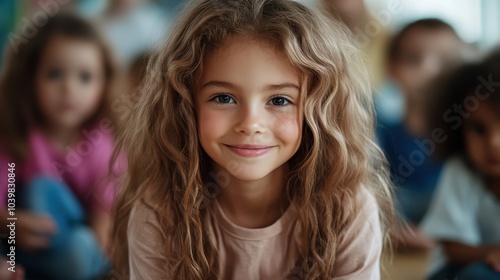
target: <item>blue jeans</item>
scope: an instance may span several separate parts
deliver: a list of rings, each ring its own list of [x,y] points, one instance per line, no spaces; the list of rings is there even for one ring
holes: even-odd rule
[[[481,262],[477,262],[469,265],[465,267],[461,267],[454,265],[448,265],[443,268],[430,277],[429,280],[486,280],[500,280],[500,273],[493,270],[490,266],[485,263]]]
[[[54,221],[57,227],[57,234],[51,237],[51,244],[50,248],[27,252],[20,249],[17,253],[19,263],[25,267],[29,278],[41,279],[82,280],[94,279],[109,271],[110,264],[90,228],[86,223],[86,215],[83,207],[68,187],[56,180],[47,178],[37,178],[28,184],[21,194],[21,208],[36,213],[49,215]]]

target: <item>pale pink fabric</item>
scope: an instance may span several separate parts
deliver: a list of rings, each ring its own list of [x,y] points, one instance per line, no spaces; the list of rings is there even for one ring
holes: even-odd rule
[[[296,260],[299,255],[299,247],[301,240],[300,228],[293,205],[273,224],[265,228],[251,229],[240,227],[231,222],[224,214],[217,202],[209,217],[219,253],[221,272],[220,279],[274,279],[283,279],[292,270],[299,272],[294,266]],[[340,246],[335,265],[335,279],[380,279],[380,256],[382,248],[381,231],[377,204],[373,196],[367,190],[363,190],[359,197],[363,203],[363,209],[353,218],[353,222]],[[152,280],[167,279],[167,273],[165,269],[165,258],[160,241],[160,229],[152,209],[142,202],[138,202],[133,208],[128,226],[129,259],[131,279]],[[296,279],[303,279],[298,273]]]
[[[52,143],[40,132],[36,130],[31,131],[28,138],[28,155],[23,163],[13,161],[8,156],[0,154],[0,194],[0,208],[5,208],[7,199],[7,164],[12,161],[16,164],[15,172],[16,176],[16,193],[22,191],[22,184],[27,184],[32,180],[38,177],[49,177],[62,182],[71,189],[87,211],[92,211],[98,209],[110,210],[113,202],[115,191],[115,178],[108,176],[109,164],[114,146],[114,140],[111,133],[97,128],[82,131],[81,137],[75,146],[66,148],[64,152],[56,149]],[[122,155],[116,163],[115,174],[122,172],[125,168],[125,160]]]

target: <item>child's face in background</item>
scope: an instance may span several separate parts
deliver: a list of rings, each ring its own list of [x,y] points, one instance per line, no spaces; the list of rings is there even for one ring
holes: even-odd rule
[[[48,125],[52,127],[73,129],[78,127],[90,118],[97,110],[102,99],[105,83],[104,79],[103,58],[99,46],[94,43],[63,36],[56,36],[49,41],[42,54],[36,74],[36,92],[39,105]]]
[[[500,178],[500,113],[497,106],[495,104],[484,102],[480,102],[478,109],[472,112],[469,118],[465,121],[463,129],[467,154],[473,165],[484,175],[491,178]]]
[[[200,142],[203,148],[217,166],[228,171],[232,176],[244,181],[254,181],[265,177],[279,168],[284,168],[286,163],[298,150],[301,140],[302,123],[303,119],[300,100],[300,81],[299,74],[288,62],[287,58],[265,42],[239,37],[235,37],[221,52],[215,52],[206,57],[196,100],[198,108],[198,126]]]
[[[414,102],[418,100],[422,89],[426,86],[429,81],[437,76],[443,69],[447,65],[460,58],[461,48],[461,42],[452,31],[444,29],[439,29],[435,30],[421,27],[417,27],[410,30],[402,39],[399,49],[397,58],[391,62],[391,74],[399,85],[409,102]]]

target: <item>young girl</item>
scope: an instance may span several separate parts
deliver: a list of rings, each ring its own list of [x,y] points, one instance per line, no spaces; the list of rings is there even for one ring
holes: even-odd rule
[[[431,256],[430,279],[485,279],[500,279],[500,224],[497,219],[500,214],[500,82],[500,51],[488,57],[483,63],[462,66],[449,79],[443,91],[443,98],[436,111],[434,127],[441,129],[440,141],[443,155],[448,159],[439,182],[436,195],[423,222],[423,229],[441,243]]]
[[[109,162],[113,148],[113,125],[107,104],[110,100],[113,80],[116,75],[107,49],[94,28],[88,23],[71,15],[62,14],[51,18],[34,36],[9,50],[0,83],[0,128],[2,132],[0,160],[1,195],[0,208],[3,234],[12,235],[5,224],[10,224],[6,217],[15,217],[15,243],[8,242],[7,253],[15,246],[15,258],[17,266],[22,265],[28,277],[47,279],[91,279],[102,273],[109,238],[110,220],[109,212],[113,197],[113,183],[107,175]]]
[[[133,279],[282,279],[292,277],[299,279],[380,279],[379,260],[383,244],[383,233],[392,216],[390,193],[383,157],[373,140],[373,114],[369,92],[358,51],[342,26],[294,1],[280,0],[205,0],[195,2],[187,7],[165,46],[148,66],[147,77],[119,144],[129,156],[127,184],[118,201],[114,226],[116,267],[118,275],[129,276]]]

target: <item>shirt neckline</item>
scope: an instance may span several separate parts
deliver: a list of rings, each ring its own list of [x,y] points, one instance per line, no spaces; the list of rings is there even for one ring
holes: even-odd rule
[[[263,240],[275,236],[279,234],[285,229],[289,227],[296,215],[295,216],[296,211],[292,202],[279,219],[272,224],[266,227],[260,228],[248,228],[237,225],[228,219],[216,198],[215,200],[215,216],[216,220],[224,231],[235,237],[235,238],[247,240]]]

